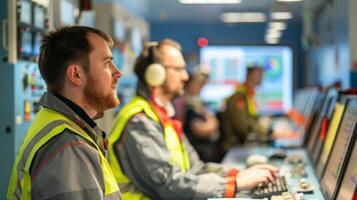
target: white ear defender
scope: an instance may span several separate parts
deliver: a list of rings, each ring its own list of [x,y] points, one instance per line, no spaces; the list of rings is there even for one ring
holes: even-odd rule
[[[161,64],[155,63],[151,64],[150,64],[145,71],[145,80],[148,85],[152,87],[159,86],[163,84],[165,80],[166,76],[166,73],[164,68]]]
[[[149,44],[150,46],[148,58],[149,59],[151,64],[148,65],[145,71],[144,77],[146,82],[150,87],[154,87],[159,86],[163,84],[166,78],[166,72],[164,66],[160,64],[155,62],[155,51],[158,45],[158,43],[157,42]]]

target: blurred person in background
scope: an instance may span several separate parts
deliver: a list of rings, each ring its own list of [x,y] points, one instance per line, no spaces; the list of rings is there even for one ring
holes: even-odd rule
[[[218,121],[215,116],[206,109],[199,95],[204,85],[206,84],[209,77],[209,70],[199,65],[194,72],[193,72],[185,86],[184,104],[183,127],[184,132],[202,160],[206,162],[219,162],[219,150],[218,145],[219,129],[219,125]]]
[[[254,139],[263,141],[267,139],[270,131],[268,127],[269,127],[269,122],[260,122],[257,114],[255,102],[255,88],[261,84],[262,79],[264,71],[262,67],[257,65],[248,66],[247,72],[246,79],[244,83],[237,86],[235,93],[228,98],[226,102],[226,106],[223,112],[222,117],[222,122],[224,133],[224,142],[223,147],[226,151],[234,145],[243,145],[246,141],[248,137],[252,137]]]

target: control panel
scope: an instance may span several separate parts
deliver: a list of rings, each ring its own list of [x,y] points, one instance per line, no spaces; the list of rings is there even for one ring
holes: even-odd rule
[[[40,110],[39,99],[46,89],[46,86],[40,74],[37,62],[40,50],[41,38],[48,30],[48,20],[47,20],[49,1],[13,0],[0,1],[0,20],[2,24],[0,47],[0,94],[1,98],[0,111],[0,132],[1,136],[0,145],[0,151],[5,153],[0,154],[0,161],[1,165],[0,176],[0,199],[5,199],[9,178],[16,155],[26,133],[35,115]]]

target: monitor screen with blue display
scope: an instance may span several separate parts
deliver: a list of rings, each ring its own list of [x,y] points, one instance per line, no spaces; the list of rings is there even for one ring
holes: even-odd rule
[[[75,6],[74,1],[70,0],[61,0],[60,3],[60,21],[62,26],[70,25],[74,25],[75,23]]]
[[[33,52],[33,56],[39,56],[40,52],[40,48],[42,36],[42,33],[38,32],[34,35],[34,39]]]
[[[32,56],[33,51],[32,34],[31,32],[25,31],[22,33],[21,34],[21,43],[20,52],[21,56],[28,57],[28,56]]]
[[[27,25],[31,25],[32,15],[32,10],[31,8],[32,6],[30,1],[27,1],[23,0],[25,1],[20,1],[20,10],[19,14],[20,14],[19,18],[20,22],[25,24]]]
[[[45,9],[43,7],[36,5],[34,8],[34,26],[39,29],[44,30],[45,26]]]
[[[210,82],[202,89],[201,96],[205,103],[219,107],[223,100],[233,93],[238,83],[243,83],[245,80],[248,66],[257,65],[264,69],[264,74],[261,86],[257,87],[255,96],[258,114],[281,114],[285,113],[290,109],[292,104],[293,62],[293,53],[290,47],[284,46],[206,46],[200,50],[200,63],[211,69]]]
[[[113,20],[113,29],[114,35],[113,33],[114,38],[120,41],[126,40],[125,39],[125,26],[123,21],[121,20]]]

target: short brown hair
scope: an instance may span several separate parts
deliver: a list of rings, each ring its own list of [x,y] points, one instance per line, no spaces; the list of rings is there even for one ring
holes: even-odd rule
[[[165,46],[170,46],[182,51],[181,45],[177,42],[171,39],[165,39],[161,41],[150,45],[146,45],[140,55],[136,60],[135,64],[134,65],[134,71],[138,78],[140,82],[144,83],[146,86],[147,84],[145,80],[145,71],[147,67],[151,64],[155,62],[160,63],[165,52],[162,51],[162,47]]]
[[[47,90],[56,93],[61,93],[63,89],[66,69],[72,63],[77,63],[81,65],[86,72],[89,71],[89,55],[93,49],[88,38],[89,33],[95,34],[103,38],[110,46],[114,45],[112,39],[106,34],[98,29],[82,26],[68,26],[49,33],[43,37],[40,49],[40,54],[38,63],[41,74],[47,85]]]
[[[253,72],[257,70],[259,70],[264,71],[263,67],[258,65],[249,65],[247,68],[247,76]]]

